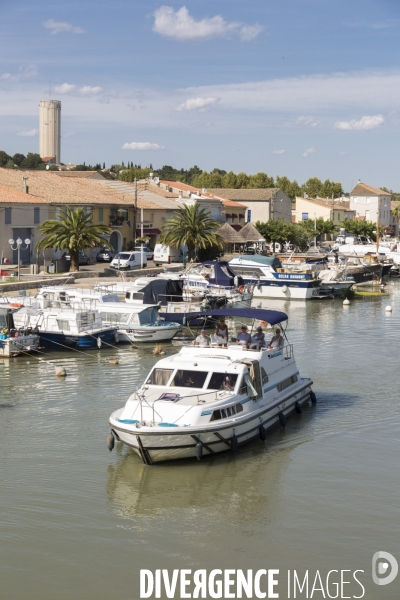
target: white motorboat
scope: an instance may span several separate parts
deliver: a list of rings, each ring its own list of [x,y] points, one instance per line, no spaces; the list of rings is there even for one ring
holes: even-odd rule
[[[279,259],[273,256],[253,255],[244,255],[242,256],[235,256],[229,263],[233,270],[243,277],[245,284],[249,283],[256,284],[254,290],[254,297],[279,298],[286,300],[309,300],[319,294],[320,280],[316,275],[314,271],[310,272],[290,272],[284,269]]]
[[[227,450],[235,451],[238,446],[254,438],[266,439],[266,431],[277,423],[285,425],[287,416],[294,412],[301,413],[303,404],[315,400],[311,380],[300,377],[291,344],[270,349],[250,350],[236,344],[225,348],[188,346],[182,348],[179,353],[165,358],[156,363],[143,384],[129,397],[125,406],[113,412],[109,419],[112,435],[107,441],[110,450],[115,438],[132,448],[142,459],[145,464],[152,464],[157,462],[214,455]],[[247,309],[249,317],[274,324],[287,320],[287,314],[278,311]]]

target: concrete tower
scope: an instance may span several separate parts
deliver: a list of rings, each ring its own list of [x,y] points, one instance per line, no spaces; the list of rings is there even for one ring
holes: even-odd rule
[[[40,100],[40,155],[42,158],[56,156],[56,163],[59,164],[61,159],[60,152],[61,124],[61,101],[53,100]]]

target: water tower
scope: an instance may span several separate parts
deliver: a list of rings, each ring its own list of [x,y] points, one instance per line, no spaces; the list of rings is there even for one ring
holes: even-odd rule
[[[40,155],[42,158],[55,156],[55,161],[58,165],[61,160],[60,154],[61,136],[61,101],[55,100],[41,100],[39,105],[40,109]]]

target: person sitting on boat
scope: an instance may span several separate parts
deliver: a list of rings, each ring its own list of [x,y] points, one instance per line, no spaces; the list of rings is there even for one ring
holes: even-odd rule
[[[233,388],[230,376],[226,376],[222,383],[220,387],[220,390],[228,391],[232,391],[233,389]]]
[[[247,327],[246,325],[242,325],[241,330],[242,331],[237,334],[236,343],[240,345],[241,345],[246,348],[249,348],[251,340],[251,337],[249,333],[247,333]]]
[[[262,330],[262,326],[258,326],[256,332],[253,336],[252,335],[250,348],[252,349],[256,349],[265,348],[266,346],[265,335]]]
[[[219,338],[218,341],[218,346],[220,347],[225,346],[223,347],[227,348],[228,340],[228,330],[227,326],[223,317],[221,317],[216,327],[215,335]]]
[[[209,343],[208,339],[206,335],[206,330],[203,328],[200,333],[192,343],[192,345],[194,345],[202,347],[208,347]]]
[[[284,340],[281,334],[281,332],[279,328],[275,329],[275,334],[272,338],[269,344],[268,349],[273,349],[277,348],[278,349],[282,348],[284,344]]]

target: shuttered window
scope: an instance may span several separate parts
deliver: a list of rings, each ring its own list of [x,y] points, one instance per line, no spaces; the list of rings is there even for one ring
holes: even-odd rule
[[[34,224],[39,224],[40,222],[40,209],[39,207],[35,207],[34,210]]]
[[[5,224],[11,224],[11,208],[6,208],[5,211]]]

